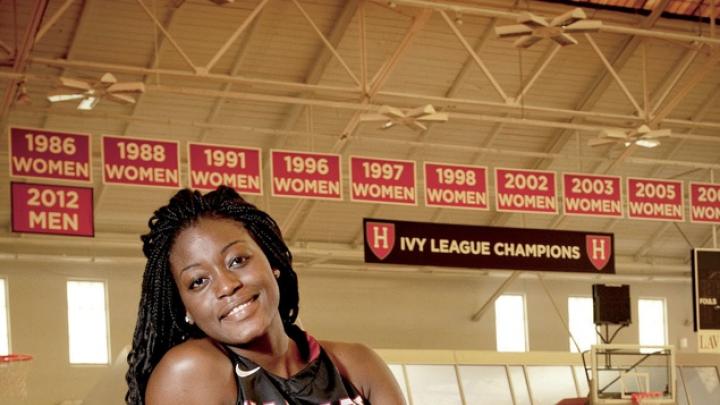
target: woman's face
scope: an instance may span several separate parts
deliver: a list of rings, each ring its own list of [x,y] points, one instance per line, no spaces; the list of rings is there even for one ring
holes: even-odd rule
[[[229,219],[201,218],[192,226],[179,233],[170,251],[170,268],[185,307],[197,326],[210,337],[225,344],[245,344],[266,333],[274,322],[283,329],[278,309],[279,301],[279,289],[268,260],[264,253],[241,223]]]

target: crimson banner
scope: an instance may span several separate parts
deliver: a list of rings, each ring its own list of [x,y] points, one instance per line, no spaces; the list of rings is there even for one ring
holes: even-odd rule
[[[180,187],[179,172],[179,143],[175,141],[165,141],[137,138],[109,136],[103,135],[102,140],[103,174],[103,183],[108,184],[133,185],[164,187],[176,188]]]
[[[9,161],[11,176],[22,177],[31,177],[58,180],[71,180],[87,182],[91,182],[91,153],[90,134],[70,133],[24,128],[10,128],[9,145],[10,157]]]
[[[565,215],[578,215],[608,217],[622,217],[623,213],[622,208],[621,178],[617,176],[606,176],[575,173],[563,173],[564,209]]]
[[[442,163],[424,162],[425,188],[425,205],[432,207],[468,208],[484,210],[489,210],[487,182],[487,168],[479,166],[458,165]]]
[[[670,180],[660,180],[640,178],[627,178],[627,196],[628,218],[664,221],[684,221],[684,206],[682,181]]]
[[[496,199],[496,211],[558,214],[556,191],[556,172],[533,170],[507,169],[495,168]]]
[[[690,182],[690,218],[691,222],[706,223],[720,223],[720,184],[704,183]]]
[[[363,223],[365,262],[394,264],[492,269],[597,273],[615,273],[614,252],[614,236],[610,233],[592,233],[538,229],[490,227],[386,220],[365,218]]]
[[[94,236],[93,215],[93,189],[89,188],[39,184],[32,184],[11,182],[12,218],[12,228],[14,232],[66,235],[73,236]]]
[[[199,189],[214,189],[221,185],[232,187],[242,194],[262,194],[261,169],[261,149],[207,144],[188,142],[188,170],[190,182],[190,188]]]
[[[317,153],[271,150],[271,168],[272,196],[338,200],[342,199],[340,155],[334,154]]]
[[[351,201],[411,205],[417,205],[415,171],[415,161],[378,159],[364,157],[350,156],[350,171]]]

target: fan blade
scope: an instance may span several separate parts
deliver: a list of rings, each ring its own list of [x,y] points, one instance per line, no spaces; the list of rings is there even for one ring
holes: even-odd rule
[[[604,129],[600,132],[600,136],[606,138],[611,138],[616,140],[619,139],[626,139],[628,136],[626,132],[626,131],[618,129],[608,128],[609,129]]]
[[[432,114],[436,113],[436,111],[432,105],[428,104],[426,104],[426,105],[414,108],[415,109],[408,110],[405,114],[406,117],[418,117],[430,114]]]
[[[378,113],[384,115],[388,118],[396,118],[401,119],[405,117],[405,115],[403,111],[397,108],[386,105],[382,105],[378,110]]]
[[[91,110],[96,106],[100,99],[101,98],[97,97],[92,96],[84,99],[83,99],[77,107],[77,109],[82,110]]]
[[[107,97],[114,101],[127,104],[135,104],[136,102],[135,98],[131,96],[125,94],[111,93],[107,93]]]
[[[581,8],[575,8],[552,19],[549,26],[560,27],[567,26],[576,22],[588,18],[584,12]]]
[[[130,92],[134,92],[145,93],[145,84],[141,82],[127,82],[125,83],[117,83],[110,85],[107,89],[107,93]]]
[[[415,130],[418,130],[423,131],[427,130],[427,126],[426,126],[419,122],[415,120],[410,120],[406,122],[406,124],[407,126]]]
[[[616,143],[617,141],[616,139],[610,138],[597,137],[589,140],[587,144],[592,147],[602,145],[613,143]]]
[[[60,77],[59,80],[61,85],[68,88],[81,90],[88,91],[92,89],[92,86],[88,82],[81,80],[63,77]]]
[[[521,35],[528,35],[532,33],[532,29],[526,25],[518,24],[516,25],[497,26],[494,28],[496,36],[500,38],[511,37]]]
[[[101,77],[100,82],[107,85],[109,84],[113,84],[117,83],[117,80],[115,76],[108,72],[109,73],[106,73]]]
[[[83,94],[57,94],[55,95],[51,95],[47,96],[48,101],[53,102],[59,102],[64,101],[81,99],[85,97],[85,95]]]
[[[388,120],[388,117],[382,114],[376,113],[364,113],[366,114],[361,114],[359,117],[359,121],[383,121]]]
[[[651,130],[651,131],[640,136],[640,139],[653,139],[667,137],[671,136],[671,132],[673,132],[669,129],[662,129],[660,130]]]
[[[513,44],[514,46],[518,48],[528,48],[536,43],[542,39],[542,37],[534,35],[528,35],[518,38]]]
[[[545,27],[549,26],[548,22],[543,18],[530,13],[525,12],[518,16],[517,21],[520,24],[522,24],[532,28]]]
[[[574,23],[570,25],[564,27],[564,32],[574,33],[595,32],[602,28],[602,21],[598,20],[582,20]]]
[[[558,35],[552,36],[551,39],[558,43],[558,44],[562,46],[575,45],[579,42],[576,40],[571,36],[567,34],[560,34]]]
[[[448,119],[448,115],[449,114],[445,113],[440,112],[442,113],[437,113],[424,115],[417,118],[417,120],[433,122],[446,122]]]

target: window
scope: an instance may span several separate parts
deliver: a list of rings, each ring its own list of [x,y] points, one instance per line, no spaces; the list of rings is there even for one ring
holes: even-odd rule
[[[107,316],[106,307],[106,287],[104,282],[96,281],[67,281],[69,349],[70,364],[108,364],[109,360]]]
[[[590,349],[591,345],[597,344],[597,338],[596,329],[593,320],[593,299],[590,297],[571,297],[568,298],[568,325],[570,331],[581,351],[585,351]],[[578,352],[576,345],[573,342],[572,338],[569,338],[570,352]]]
[[[526,318],[525,303],[524,296],[520,295],[502,295],[495,300],[496,337],[497,351],[502,352],[522,352],[527,351]]]
[[[6,280],[0,277],[0,355],[5,355],[9,354],[9,337],[8,316],[7,295]]]
[[[665,299],[639,299],[638,304],[639,340],[639,345],[667,345],[667,340]]]

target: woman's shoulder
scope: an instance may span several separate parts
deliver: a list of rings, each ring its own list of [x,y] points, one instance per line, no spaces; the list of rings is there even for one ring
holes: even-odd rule
[[[351,382],[360,391],[362,395],[372,403],[393,404],[401,404],[405,403],[398,385],[386,364],[375,351],[363,344],[331,341],[319,341],[320,344],[331,359],[342,376]]]
[[[223,351],[207,337],[200,339],[191,339],[175,346],[165,353],[150,375],[146,391],[146,400],[147,404],[184,403],[188,404],[197,403],[223,403],[225,398],[236,399],[236,390],[232,368],[232,363]]]

